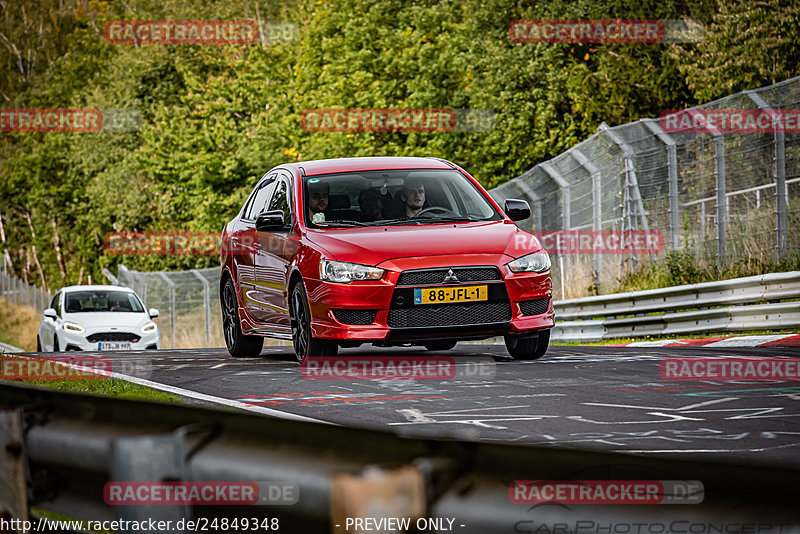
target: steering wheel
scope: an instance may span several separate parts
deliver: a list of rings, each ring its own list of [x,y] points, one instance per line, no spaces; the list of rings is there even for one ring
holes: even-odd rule
[[[432,206],[423,209],[415,215],[415,218],[421,216],[426,213],[431,212],[437,211],[441,214],[446,214],[453,213],[452,211],[446,208],[439,206]]]

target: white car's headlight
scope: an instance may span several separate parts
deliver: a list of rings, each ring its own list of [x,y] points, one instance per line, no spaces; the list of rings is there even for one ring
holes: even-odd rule
[[[81,333],[85,332],[85,329],[81,325],[71,322],[64,322],[62,325],[63,330],[70,332]]]
[[[543,250],[541,251],[526,255],[510,262],[507,264],[510,270],[515,273],[524,272],[545,272],[551,268],[551,263],[548,254]]]
[[[156,323],[151,321],[147,323],[142,327],[141,331],[144,333],[148,333],[153,332],[157,330],[157,325]]]
[[[322,280],[341,283],[348,283],[352,281],[373,280],[378,280],[383,276],[384,270],[370,266],[352,263],[327,260],[324,259],[320,261],[320,276]]]

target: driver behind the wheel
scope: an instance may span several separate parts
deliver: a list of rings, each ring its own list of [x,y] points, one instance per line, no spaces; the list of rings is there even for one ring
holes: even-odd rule
[[[319,179],[310,179],[308,185],[308,221],[315,224],[326,221],[324,212],[328,209],[330,185],[324,182],[320,182]]]
[[[410,181],[405,183],[400,195],[404,208],[406,217],[411,218],[417,215],[422,209],[425,202],[425,189],[423,184],[418,181]]]

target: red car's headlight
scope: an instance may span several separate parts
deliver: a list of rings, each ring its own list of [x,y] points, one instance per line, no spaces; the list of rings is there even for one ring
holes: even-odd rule
[[[545,272],[551,268],[551,263],[548,254],[543,250],[538,252],[526,255],[522,257],[512,261],[507,264],[510,270],[515,273],[522,272]]]
[[[370,266],[352,263],[327,260],[324,259],[320,261],[320,279],[327,281],[341,283],[348,283],[352,281],[373,280],[378,280],[383,276],[384,270]]]

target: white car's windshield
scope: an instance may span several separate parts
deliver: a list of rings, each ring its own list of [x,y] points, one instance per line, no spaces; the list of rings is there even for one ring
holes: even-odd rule
[[[501,219],[500,215],[478,189],[464,176],[456,170],[439,170],[415,169],[411,170],[393,170],[343,173],[309,176],[304,179],[304,199],[306,223],[312,226],[372,226],[446,221],[453,222]]]
[[[132,312],[139,313],[144,312],[144,308],[134,293],[122,291],[108,290],[84,290],[67,293],[65,296],[65,312],[70,313],[93,312]]]

